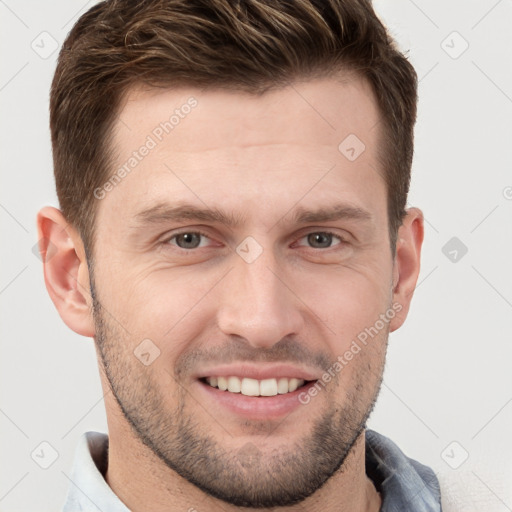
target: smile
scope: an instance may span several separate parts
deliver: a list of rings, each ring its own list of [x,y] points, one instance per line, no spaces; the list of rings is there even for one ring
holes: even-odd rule
[[[202,380],[214,388],[232,393],[239,393],[243,395],[252,397],[265,396],[275,396],[279,394],[285,394],[293,392],[307,383],[304,379],[292,378],[269,378],[260,380],[244,377],[230,376],[226,377],[220,376],[218,377],[207,377]]]

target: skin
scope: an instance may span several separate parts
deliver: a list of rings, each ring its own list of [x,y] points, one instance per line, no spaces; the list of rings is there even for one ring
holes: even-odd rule
[[[107,482],[130,510],[185,510],[239,510],[242,505],[260,509],[290,511],[379,510],[382,499],[365,473],[364,427],[380,388],[389,333],[399,328],[405,320],[419,273],[423,226],[421,210],[410,208],[400,228],[395,253],[390,251],[385,184],[378,159],[379,113],[369,86],[359,78],[346,75],[342,79],[315,79],[258,96],[240,92],[186,88],[169,90],[131,89],[122,105],[115,130],[116,170],[161,122],[193,96],[199,104],[119,183],[99,201],[93,262],[87,261],[81,237],[56,208],[44,207],[37,218],[43,256],[52,243],[52,257],[45,258],[44,269],[47,288],[64,322],[77,333],[95,338],[107,414],[110,443]],[[319,377],[350,348],[352,341],[395,305],[395,315],[361,351],[306,405],[300,405],[284,416],[251,418],[226,409],[208,394],[197,378],[215,364],[248,362],[259,368],[284,361]],[[236,227],[213,221],[160,218],[145,223],[137,214],[158,204],[175,205],[180,202],[221,210],[240,218]],[[298,209],[312,211],[341,203],[365,212],[367,217],[297,223],[293,218]],[[351,132],[365,143],[365,151],[352,163],[337,148]],[[161,354],[147,367],[133,353],[143,339],[151,339]],[[250,235],[263,251],[249,264],[235,250]],[[204,233],[198,248],[179,248],[176,233]],[[335,233],[332,238],[307,237],[327,231]]]

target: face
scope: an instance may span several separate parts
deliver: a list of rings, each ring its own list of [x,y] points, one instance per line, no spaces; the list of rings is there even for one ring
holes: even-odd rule
[[[131,91],[123,105],[115,130],[116,170],[126,166],[119,179],[97,191],[98,211],[91,278],[97,344],[106,375],[126,421],[140,439],[166,465],[210,495],[239,506],[268,507],[297,503],[316,491],[339,469],[364,426],[379,391],[389,330],[394,330],[393,259],[390,249],[385,185],[378,160],[378,111],[369,87],[358,78],[314,80],[260,95],[190,89]]]

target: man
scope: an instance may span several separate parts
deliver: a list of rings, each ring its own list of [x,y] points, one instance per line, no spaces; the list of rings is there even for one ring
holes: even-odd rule
[[[79,445],[65,510],[202,511],[253,509],[293,511],[441,511],[439,484],[431,469],[406,457],[391,440],[364,428],[381,386],[388,335],[405,321],[419,272],[423,227],[421,210],[405,208],[410,177],[416,109],[416,74],[409,63],[397,50],[367,1],[252,1],[150,0],[138,2],[116,0],[97,4],[79,19],[62,48],[51,91],[51,126],[56,182],[61,209],[42,208],[38,220],[47,289],[65,323],[77,333],[94,338],[105,397],[109,434],[87,433]]]

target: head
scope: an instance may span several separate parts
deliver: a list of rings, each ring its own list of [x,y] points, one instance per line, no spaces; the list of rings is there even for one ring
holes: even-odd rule
[[[159,463],[212,496],[239,506],[267,507],[297,503],[315,492],[342,468],[365,425],[379,391],[389,333],[404,322],[417,278],[423,231],[421,211],[405,208],[410,178],[416,110],[416,74],[395,46],[368,1],[235,2],[187,0],[99,3],[80,18],[63,45],[52,87],[50,111],[55,174],[61,211],[45,208],[38,217],[43,254],[49,242],[58,249],[44,262],[47,287],[64,321],[75,331],[95,339],[104,382],[114,397],[111,405],[133,436]],[[269,381],[295,377],[307,381],[298,390],[273,397],[245,397],[210,386],[229,375]],[[237,379],[229,380],[236,392]]]

